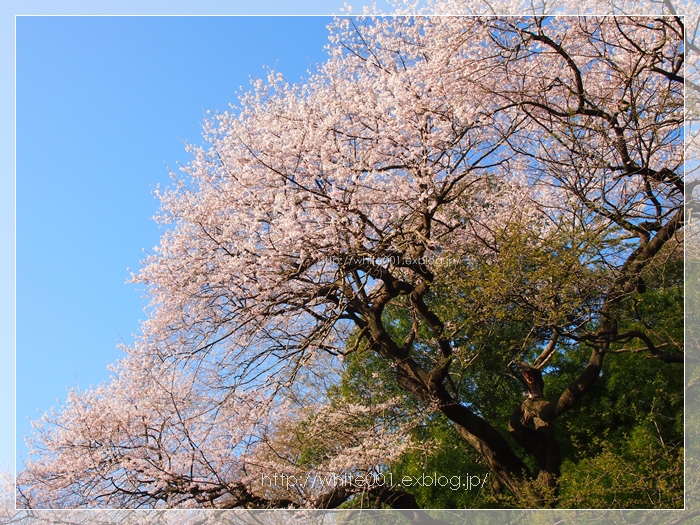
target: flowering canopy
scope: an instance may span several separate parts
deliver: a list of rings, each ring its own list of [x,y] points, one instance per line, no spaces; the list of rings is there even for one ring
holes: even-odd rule
[[[171,225],[134,280],[148,288],[151,310],[142,335],[107,385],[71,395],[64,410],[49,416],[34,442],[39,458],[29,461],[20,486],[27,506],[115,505],[120,506],[336,506],[368,488],[264,486],[266,471],[301,478],[305,473],[376,473],[413,446],[414,405],[397,396],[372,407],[325,400],[320,382],[339,378],[339,359],[365,348],[389,364],[399,386],[422,407],[442,413],[511,494],[525,504],[551,504],[562,462],[552,423],[590,390],[615,342],[641,339],[649,353],[665,362],[682,362],[682,355],[660,349],[679,344],[638,331],[619,331],[614,309],[626,296],[643,291],[645,276],[679,239],[683,218],[683,28],[677,18],[401,17],[388,19],[338,18],[332,25],[328,60],[302,85],[289,85],[276,73],[256,83],[231,112],[216,115],[204,125],[208,147],[190,147],[193,158],[173,187],[160,193],[160,222]],[[589,344],[592,355],[567,387],[548,402],[538,390],[512,412],[510,434],[537,463],[535,472],[478,408],[472,372],[481,362],[498,363],[503,373],[517,352],[488,335],[508,323],[528,325],[520,342],[538,372],[569,344]],[[403,491],[388,490],[373,493],[385,504],[415,504]],[[300,440],[324,452],[305,464]],[[379,381],[367,388],[383,390]]]

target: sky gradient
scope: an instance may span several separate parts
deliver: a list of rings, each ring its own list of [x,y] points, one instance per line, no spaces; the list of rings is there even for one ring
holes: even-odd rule
[[[202,144],[201,125],[208,111],[226,111],[251,79],[265,76],[264,65],[282,73],[293,83],[301,79],[314,64],[324,61],[330,17],[296,16],[183,17],[179,16],[17,16],[16,27],[16,436],[4,430],[0,436],[0,467],[14,467],[14,440],[23,457],[27,455],[22,436],[31,430],[28,422],[65,399],[68,387],[86,388],[109,378],[106,365],[119,358],[118,341],[131,342],[146,302],[138,288],[124,283],[146,252],[158,243],[160,231],[151,218],[159,207],[152,194],[157,185],[169,185],[169,171],[189,161],[185,143]],[[4,279],[1,310],[3,363],[11,363],[13,282]],[[328,2],[268,2],[256,5],[258,14],[331,12]],[[7,153],[2,168],[3,227],[0,232],[4,246],[11,246],[14,226],[7,201],[14,192]],[[7,249],[0,260],[2,276],[13,275],[12,254]],[[89,13],[88,7],[64,2],[61,13]],[[237,1],[220,11],[212,2],[201,5],[205,11],[217,13],[235,12]],[[166,12],[154,2],[140,8],[142,13]],[[0,383],[9,391],[11,368],[5,368]],[[12,406],[1,406],[3,421],[13,420]],[[41,9],[34,3],[36,13],[57,13],[56,7]],[[134,7],[122,6],[122,13],[139,13]],[[177,13],[181,7],[170,2],[168,12]],[[4,105],[2,118],[12,115]]]

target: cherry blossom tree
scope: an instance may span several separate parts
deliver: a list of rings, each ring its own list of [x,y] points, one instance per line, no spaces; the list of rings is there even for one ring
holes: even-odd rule
[[[157,364],[146,365],[127,359],[112,369],[115,374],[113,381],[86,392],[72,391],[61,411],[52,411],[36,424],[37,434],[30,442],[42,454],[20,478],[19,497],[28,508],[65,508],[91,506],[114,508],[201,508],[335,507],[357,493],[373,493],[376,497],[405,499],[409,496],[387,487],[377,467],[402,454],[411,445],[405,423],[392,424],[401,408],[400,399],[371,407],[339,402],[332,407],[319,405],[307,393],[302,397],[288,395],[284,401],[262,397],[257,391],[241,392],[203,389],[192,376],[188,376],[181,370],[156,372]],[[315,457],[302,461],[299,456],[313,449]]]
[[[86,392],[73,392],[65,406],[40,423],[19,489],[24,506],[333,507],[352,501],[405,508],[416,505],[411,495],[392,486],[300,485],[308,475],[376,475],[413,446],[409,430],[421,414],[438,413],[452,422],[464,448],[474,450],[492,474],[494,492],[510,494],[519,506],[555,506],[562,458],[553,424],[593,389],[608,353],[645,353],[666,367],[682,363],[682,341],[644,328],[619,330],[621,313],[636,295],[645,293],[649,276],[682,247],[684,183],[683,160],[683,24],[679,16],[555,18],[538,16],[473,18],[449,17],[339,18],[332,24],[329,58],[303,85],[289,85],[278,73],[256,82],[231,112],[216,114],[204,125],[208,147],[190,147],[193,159],[170,189],[158,193],[165,234],[133,280],[146,288],[152,301],[142,334],[107,384]],[[368,351],[387,364],[404,395],[369,406],[327,397],[328,388],[341,374],[344,357]],[[514,405],[509,421],[490,421],[478,402],[479,388],[510,375],[523,379],[527,397]],[[550,393],[556,356],[588,346],[589,355],[563,389]],[[264,485],[276,474],[295,483]],[[514,326],[517,343],[500,337]],[[365,387],[376,392],[387,386],[378,381]]]

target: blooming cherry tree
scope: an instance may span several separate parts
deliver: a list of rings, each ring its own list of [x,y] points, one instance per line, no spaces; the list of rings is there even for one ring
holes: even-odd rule
[[[300,485],[310,475],[378,474],[412,446],[410,431],[420,410],[441,413],[493,474],[495,491],[507,491],[522,505],[554,505],[561,464],[553,423],[589,392],[599,376],[605,356],[633,339],[662,364],[683,362],[677,341],[640,331],[618,331],[617,307],[633,293],[644,293],[646,275],[680,244],[683,219],[683,27],[679,17],[651,18],[609,17],[557,18],[537,17],[339,18],[332,24],[329,58],[303,85],[290,85],[276,72],[254,84],[231,112],[218,114],[205,124],[206,147],[190,147],[193,158],[171,188],[158,193],[165,233],[134,279],[152,298],[142,335],[107,384],[86,392],[73,392],[64,408],[39,425],[34,454],[21,478],[20,491],[26,506],[337,506],[370,493],[384,505],[413,506],[416,500],[396,488]],[[382,358],[406,395],[371,406],[327,399],[325,385],[342,375],[342,359],[361,350]],[[510,360],[531,359],[512,372],[529,386],[528,397],[514,407],[508,428],[525,455],[477,407],[473,372],[486,358],[506,375]],[[590,358],[567,388],[543,398],[547,363],[573,345],[590,345]],[[494,334],[509,323],[526,326],[519,351],[500,344]],[[296,483],[266,484],[273,473]],[[379,392],[386,387],[379,381],[366,387]],[[307,462],[309,447],[318,452]]]

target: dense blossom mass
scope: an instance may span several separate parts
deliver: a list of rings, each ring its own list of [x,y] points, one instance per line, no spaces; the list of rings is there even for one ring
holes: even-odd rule
[[[215,114],[205,125],[206,146],[189,148],[193,158],[170,188],[158,193],[164,237],[133,280],[145,287],[152,302],[139,339],[114,368],[112,381],[88,391],[72,391],[65,405],[36,424],[32,454],[18,480],[19,504],[30,507],[260,507],[417,506],[417,495],[406,488],[368,482],[448,444],[489,476],[490,506],[555,506],[561,503],[562,468],[572,462],[574,437],[555,434],[554,422],[564,418],[568,430],[582,423],[572,415],[587,398],[601,399],[603,362],[633,358],[670,384],[682,378],[682,318],[658,313],[682,311],[682,291],[671,272],[682,256],[684,43],[681,17],[447,17],[338,18],[330,26],[329,58],[303,85],[290,85],[277,72],[255,82],[230,112]],[[682,473],[675,472],[651,506],[682,506]],[[682,413],[674,392],[665,398],[674,418],[658,431],[665,448]],[[669,446],[663,453],[682,462],[682,449]],[[443,421],[451,438],[434,437]]]

